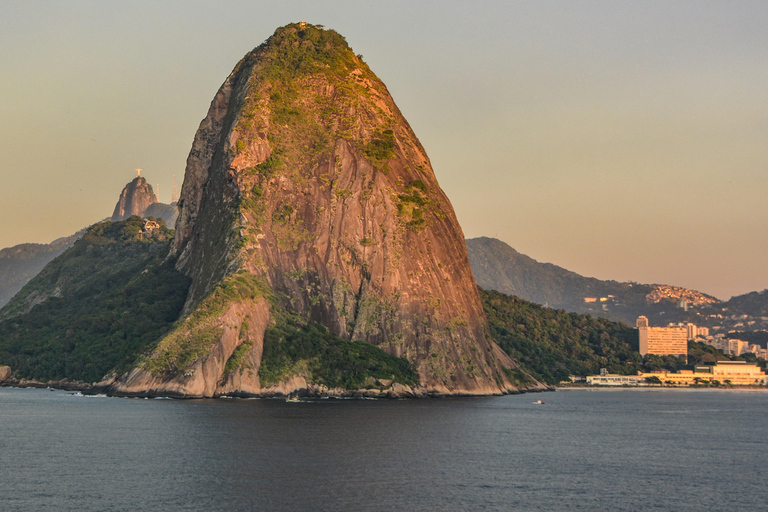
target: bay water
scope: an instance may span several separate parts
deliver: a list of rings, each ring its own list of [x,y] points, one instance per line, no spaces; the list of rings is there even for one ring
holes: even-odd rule
[[[0,393],[0,510],[112,511],[137,510],[411,511],[474,510],[714,510],[768,510],[768,393],[760,391],[581,389],[500,397],[403,400],[313,400],[294,404],[279,400],[152,400],[82,396],[63,391],[1,388]]]

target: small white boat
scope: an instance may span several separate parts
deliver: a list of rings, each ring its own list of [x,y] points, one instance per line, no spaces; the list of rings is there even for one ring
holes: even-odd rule
[[[534,404],[541,405],[545,404],[546,403],[542,400],[539,400],[531,402]]]

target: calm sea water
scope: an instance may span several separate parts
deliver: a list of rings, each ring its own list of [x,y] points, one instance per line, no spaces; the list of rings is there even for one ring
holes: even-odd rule
[[[553,393],[492,398],[409,400],[327,400],[299,403],[270,400],[148,400],[74,396],[63,391],[0,388],[0,510],[372,510],[767,510],[768,488],[768,393],[739,391],[631,390],[570,390]],[[546,405],[531,404],[541,398]]]

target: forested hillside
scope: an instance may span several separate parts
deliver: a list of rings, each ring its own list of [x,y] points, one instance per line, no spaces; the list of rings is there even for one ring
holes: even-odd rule
[[[162,227],[146,233],[141,230],[145,222],[136,216],[124,221],[115,223],[107,222],[93,226],[70,250],[52,262],[0,311],[0,363],[12,366],[17,378],[34,378],[40,380],[69,378],[89,382],[97,381],[114,368],[128,368],[144,350],[151,346],[168,330],[178,317],[186,297],[189,280],[174,269],[172,263],[164,261],[172,231]]]
[[[543,307],[516,297],[480,289],[481,295],[493,337],[503,350],[518,361],[537,378],[549,384],[554,384],[568,380],[569,374],[586,375],[599,373],[601,368],[606,368],[609,372],[625,374],[634,373],[641,368],[642,359],[638,352],[638,335],[635,329],[612,321]]]

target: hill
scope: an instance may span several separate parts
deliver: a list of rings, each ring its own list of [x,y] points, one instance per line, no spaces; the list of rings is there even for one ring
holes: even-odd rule
[[[541,263],[518,252],[504,242],[492,238],[482,237],[467,240],[468,252],[473,271],[479,286],[517,296],[526,300],[558,309],[606,318],[634,325],[638,316],[645,315],[653,325],[665,325],[670,322],[698,321],[698,325],[711,323],[696,312],[707,311],[722,304],[716,298],[694,290],[661,284],[644,284],[601,280],[584,276],[549,263]]]
[[[493,337],[506,352],[518,361],[538,379],[549,384],[556,384],[562,381],[567,381],[570,375],[585,375],[598,374],[602,367],[613,373],[626,374],[635,373],[642,368],[642,359],[638,351],[638,339],[637,330],[609,320],[544,307],[516,297],[481,289],[481,294]]]
[[[757,291],[733,297],[722,304],[721,311],[735,315],[746,315],[750,317],[761,317],[768,318],[768,289],[758,292]]]
[[[543,388],[492,341],[470,267],[463,236],[450,203],[438,184],[426,153],[380,80],[337,32],[306,24],[292,24],[282,28],[240,61],[221,87],[197,133],[187,163],[175,236],[165,262],[190,283],[180,314],[166,333],[127,352],[104,388],[113,394],[182,396],[261,395],[290,392],[341,393],[367,388],[374,394],[496,394]],[[66,267],[55,281],[44,272],[0,313],[16,324],[25,320],[69,289],[58,284]],[[105,274],[94,288],[119,290],[140,277],[125,267],[124,279]],[[128,372],[120,365],[141,352]],[[93,304],[106,291],[89,295]],[[155,335],[170,327],[167,323],[154,329]],[[135,310],[127,311],[125,320],[134,320]],[[70,327],[57,326],[58,338]],[[116,260],[106,267],[129,265]],[[127,209],[130,192],[121,199]],[[78,280],[67,277],[70,287]]]
[[[663,326],[673,322],[692,322],[698,326],[710,328],[711,332],[724,334],[734,331],[761,332],[768,329],[768,290],[733,297],[727,301],[721,301],[714,297],[691,289],[661,284],[641,284],[630,282],[607,281],[586,277],[549,263],[541,263],[518,252],[501,240],[485,237],[466,240],[473,272],[479,286],[519,297],[541,305],[618,321],[634,326],[637,317],[644,314],[652,325]]]
[[[83,234],[89,228],[85,228],[72,235],[60,238],[48,244],[26,243],[0,250],[0,309],[50,262],[71,247]],[[121,193],[111,218],[112,222],[124,220],[134,215],[142,217],[152,217],[163,220],[167,226],[174,226],[178,215],[178,210],[175,203],[170,205],[158,202],[152,188],[145,179],[137,177],[126,185]]]
[[[101,379],[110,371],[129,368],[146,348],[153,346],[161,335],[168,331],[178,316],[184,303],[189,282],[187,278],[174,269],[172,263],[164,260],[168,252],[172,231],[160,227],[150,232],[144,229],[145,221],[136,216],[117,223],[106,222],[92,226],[74,246],[52,261],[15,296],[0,312],[0,361],[12,367],[16,377],[43,380],[67,379],[93,382]]]
[[[179,213],[175,203],[170,205],[159,202],[155,194],[151,185],[143,177],[137,176],[123,188],[115,207],[111,220],[114,222],[124,220],[132,216],[147,217],[152,217],[163,220],[169,226],[174,226]]]
[[[662,370],[675,371],[721,360],[755,360],[754,354],[746,354],[740,357],[724,355],[721,351],[703,343],[690,341],[688,345],[688,358],[650,355],[641,357],[638,351],[639,340],[637,330],[623,324],[596,317],[552,309],[494,291],[481,290],[484,308],[489,320],[492,335],[496,342],[528,372],[542,382],[553,385],[568,380],[569,375],[584,376],[598,374],[603,367],[610,373],[629,375],[638,371],[649,372]]]
[[[27,243],[18,245],[0,250],[0,308],[9,302],[15,294],[19,292],[26,283],[41,271],[43,267],[74,244],[83,234],[84,230],[69,236],[58,239],[48,244],[41,244]]]

